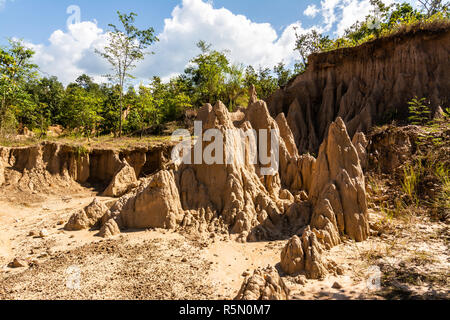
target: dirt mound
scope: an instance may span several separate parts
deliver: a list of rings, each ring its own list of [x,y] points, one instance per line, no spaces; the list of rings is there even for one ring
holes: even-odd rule
[[[359,159],[361,164],[361,168],[362,168],[364,172],[367,168],[368,166],[368,157],[367,148],[369,143],[364,133],[360,132],[356,133],[358,134],[355,134],[352,140],[352,143],[355,147],[357,151]]]
[[[122,164],[122,168],[115,174],[111,182],[102,195],[113,197],[118,197],[122,196],[138,185],[138,181],[136,177],[136,171],[130,166],[125,159]]]
[[[261,171],[268,168],[259,163],[254,164],[249,157],[234,154],[232,159],[225,158],[230,150],[245,150],[248,155],[252,145],[255,146],[259,136],[253,134],[251,130],[274,129],[280,140],[278,125],[268,114],[267,107],[263,101],[257,101],[248,107],[244,120],[237,124],[232,121],[232,116],[221,102],[217,103],[214,107],[205,106],[200,114],[205,120],[203,129],[205,133],[207,129],[217,129],[224,138],[223,146],[216,152],[222,155],[221,164],[182,164],[178,171],[181,200],[184,209],[197,211],[202,209],[212,212],[212,219],[217,218],[219,224],[229,225],[231,233],[240,234],[245,238],[254,239],[265,237],[275,236],[278,230],[274,227],[279,222],[284,209],[284,201],[279,198],[281,187],[279,175],[275,171],[273,176],[264,176]],[[194,147],[204,152],[215,145],[212,143],[204,143],[200,141]],[[241,136],[241,132],[251,133],[246,137]],[[270,139],[269,135],[266,139]]]
[[[178,190],[176,186],[173,172],[163,170],[152,176],[143,180],[137,189],[121,198],[111,209],[112,214],[115,218],[121,228],[155,228],[174,229],[180,224],[183,218],[184,214],[180,201]]]
[[[281,267],[283,271],[290,275],[294,275],[304,273],[308,279],[319,279],[323,277],[327,274],[327,271],[321,256],[322,250],[321,246],[317,239],[316,235],[312,232],[309,226],[304,232],[300,240],[299,236],[293,236],[281,253]]]
[[[289,290],[275,268],[269,266],[269,267],[256,269],[253,275],[246,277],[238,294],[234,300],[287,300],[289,297]]]
[[[48,143],[44,143],[36,146],[19,148],[1,148],[1,161],[0,181],[4,190],[13,189],[25,192],[52,192],[57,188],[72,188],[77,191],[77,186],[76,182],[85,183],[89,176],[89,167],[85,157],[81,155],[78,156],[75,150],[69,147],[63,145]]]
[[[95,227],[99,227],[102,222],[103,216],[107,213],[108,209],[104,204],[100,202],[95,198],[92,203],[82,210],[72,215],[70,219],[66,225],[65,225],[64,229],[68,231],[76,231],[93,228]]]
[[[223,145],[213,150],[224,158],[215,161],[222,164],[182,164],[174,171],[162,171],[140,182],[140,187],[122,197],[111,210],[112,214],[121,228],[162,228],[173,229],[181,226],[200,231],[207,229],[218,230],[229,229],[225,231],[238,235],[244,240],[257,240],[263,238],[280,237],[280,230],[279,226],[282,222],[282,214],[294,203],[294,196],[287,190],[282,190],[280,176],[276,171],[271,175],[264,175],[262,170],[270,170],[269,164],[253,163],[244,151],[245,158],[233,153],[231,159],[227,157],[230,150],[239,150],[243,145],[246,152],[254,145],[258,138],[267,139],[270,149],[271,139],[269,135],[260,137],[253,133],[263,129],[272,130],[280,142],[283,161],[281,171],[292,156],[299,156],[291,140],[288,148],[280,134],[279,128],[275,120],[269,116],[266,104],[262,101],[256,101],[247,108],[244,121],[233,122],[233,117],[222,103],[218,103],[213,107],[206,105],[198,114],[206,120],[202,132],[206,133],[208,129],[216,129],[224,138]],[[200,141],[192,148],[194,152],[197,148],[204,154],[208,148],[215,147],[214,142],[206,143]],[[125,164],[123,169],[119,170],[110,187],[117,184],[123,170],[129,170]],[[283,130],[289,138],[290,133],[288,126],[284,124]],[[245,132],[250,132],[249,136],[244,136],[236,129],[241,129]]]
[[[286,117],[300,152],[317,152],[321,143],[326,135],[329,125],[338,117],[343,118],[351,137],[358,131],[366,132],[376,124],[389,122],[395,119],[405,120],[408,115],[408,102],[416,96],[429,98],[434,112],[441,106],[449,105],[450,76],[445,67],[448,63],[448,49],[450,42],[450,33],[447,26],[445,29],[433,31],[423,30],[390,38],[384,38],[353,48],[343,49],[309,56],[309,65],[305,73],[300,75],[284,89],[276,92],[268,102],[270,113],[274,117],[283,112]]]
[[[118,225],[117,222],[113,219],[109,219],[102,227],[100,230],[99,235],[100,237],[107,238],[112,237],[116,235],[120,234],[120,230]]]
[[[347,133],[345,125],[340,117],[336,122],[332,123],[329,130],[328,136],[321,146],[318,159],[313,171],[313,178],[310,195],[311,202],[314,208],[311,223],[312,228],[318,230],[317,236],[327,249],[340,243],[340,236],[345,235],[356,241],[365,241],[369,234],[369,227],[364,175],[359,161],[358,154]]]
[[[390,127],[378,129],[371,133],[370,138],[371,142],[367,149],[370,156],[370,169],[377,169],[381,172],[387,174],[396,172],[407,160],[411,158],[416,151],[417,148],[416,143],[420,134],[420,128],[413,126],[409,126],[401,128],[394,127]]]

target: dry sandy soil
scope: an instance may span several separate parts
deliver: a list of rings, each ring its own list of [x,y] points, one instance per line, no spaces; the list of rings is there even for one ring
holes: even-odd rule
[[[96,236],[97,231],[68,232],[63,230],[63,225],[73,212],[84,207],[94,199],[95,193],[90,189],[75,195],[58,195],[10,194],[0,197],[0,299],[233,299],[239,290],[245,271],[251,272],[258,267],[279,264],[280,252],[287,241],[263,242],[242,244],[232,240],[227,235],[206,235],[202,240],[189,235],[163,230],[143,230],[129,231],[107,241]],[[362,299],[449,298],[449,228],[445,223],[430,222],[428,218],[413,216],[401,219],[389,220],[384,215],[371,212],[371,222],[383,225],[383,230],[363,243],[347,242],[326,253],[345,270],[342,276],[329,276],[321,281],[309,279],[305,285],[296,283],[296,277],[283,277],[291,292],[291,299]],[[377,276],[369,272],[374,265],[381,269],[381,290],[368,290],[367,280]],[[30,267],[12,268],[7,265],[15,258],[26,259],[31,262]],[[79,273],[80,288],[73,286],[74,280]],[[49,235],[41,238],[38,233],[45,228]],[[106,204],[114,199],[98,198]]]

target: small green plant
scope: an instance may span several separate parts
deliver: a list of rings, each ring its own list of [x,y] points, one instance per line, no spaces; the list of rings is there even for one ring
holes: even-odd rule
[[[442,163],[441,163],[437,165],[435,170],[436,172],[436,176],[444,183],[442,184],[446,184],[450,183],[450,170],[444,167],[446,166]]]
[[[84,146],[77,146],[75,147],[77,159],[80,159],[85,156],[89,153],[89,150]]]
[[[423,98],[419,99],[416,97],[409,102],[408,101],[410,117],[408,118],[412,125],[427,125],[431,120],[431,110],[429,102],[426,98]]]
[[[400,199],[395,199],[393,206],[391,205],[387,202],[383,202],[380,207],[381,212],[384,213],[385,217],[385,221],[384,222],[388,223],[392,221],[394,219],[400,218],[404,218],[405,217],[404,213],[406,207],[404,202]]]
[[[404,177],[402,182],[402,186],[403,190],[409,197],[418,206],[419,202],[417,194],[417,189],[420,177],[423,171],[423,167],[419,161],[417,166],[409,165],[408,163],[404,169]]]
[[[380,194],[382,191],[382,189],[379,183],[376,179],[372,178],[368,178],[367,181],[368,186],[369,186],[374,194]]]
[[[447,117],[450,117],[450,107],[445,107],[444,110],[443,110]]]

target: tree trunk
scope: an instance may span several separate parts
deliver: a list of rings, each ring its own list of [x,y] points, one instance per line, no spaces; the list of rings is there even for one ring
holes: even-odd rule
[[[0,116],[0,136],[3,136],[3,122],[4,118],[5,110],[6,101],[5,94],[3,94],[1,105]]]
[[[119,138],[122,137],[122,133],[123,117],[123,85],[121,85],[120,88],[120,113],[119,130]]]
[[[3,118],[6,113],[6,94],[4,91],[3,93],[1,107],[0,114],[0,124],[2,124],[1,122],[3,122]]]
[[[43,117],[41,114],[40,128],[41,134],[40,132],[39,140],[41,140],[44,136],[44,124]]]
[[[5,94],[3,94],[1,106],[1,113],[3,113],[5,109],[6,101],[6,99]]]

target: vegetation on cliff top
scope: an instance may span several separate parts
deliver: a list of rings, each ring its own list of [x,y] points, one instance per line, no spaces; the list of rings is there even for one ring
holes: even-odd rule
[[[421,1],[422,6],[421,10],[415,9],[408,3],[395,3],[391,5],[386,5],[380,0],[370,0],[375,9],[364,21],[359,21],[346,30],[343,36],[332,40],[329,36],[320,34],[317,29],[305,34],[297,34],[296,47],[301,56],[303,61],[299,62],[298,69],[302,72],[306,69],[308,56],[315,53],[327,52],[344,48],[355,47],[374,40],[384,37],[390,37],[396,35],[413,31],[426,30],[432,31],[450,27],[450,17],[449,4],[439,0],[429,0]]]

